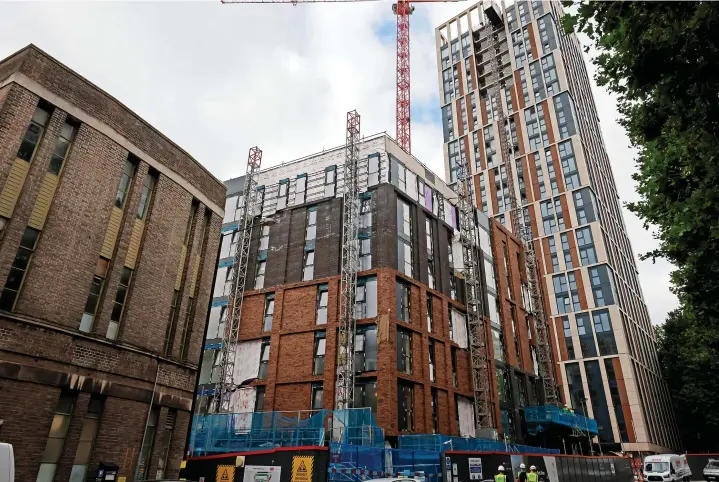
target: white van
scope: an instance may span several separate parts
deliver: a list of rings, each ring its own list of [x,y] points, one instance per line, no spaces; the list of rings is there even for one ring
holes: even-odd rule
[[[14,482],[15,480],[14,471],[15,473],[13,446],[6,443],[0,443],[0,482]]]
[[[643,472],[644,480],[650,482],[690,482],[692,474],[685,455],[667,454],[655,455],[646,457],[644,463]]]

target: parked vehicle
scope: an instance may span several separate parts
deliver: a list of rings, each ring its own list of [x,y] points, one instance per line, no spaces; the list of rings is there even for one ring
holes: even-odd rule
[[[645,458],[643,470],[644,480],[651,482],[690,482],[692,474],[685,455],[667,454],[649,456]]]
[[[0,482],[15,482],[15,475],[14,477],[15,469],[13,447],[9,444],[5,443],[0,443]]]
[[[706,482],[715,482],[719,481],[719,459],[709,459],[708,463],[703,470],[703,477]]]

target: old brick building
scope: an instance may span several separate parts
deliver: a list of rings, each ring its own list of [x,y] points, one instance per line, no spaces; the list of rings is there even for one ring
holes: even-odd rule
[[[0,63],[0,441],[14,444],[18,481],[82,481],[97,470],[99,462],[116,463],[128,481],[176,475],[184,449],[218,246],[225,187],[190,156],[115,99],[35,47],[29,46]]]
[[[462,249],[457,230],[456,196],[450,188],[415,158],[405,153],[385,134],[365,138],[360,145],[360,271],[358,275],[355,348],[355,407],[371,407],[379,424],[390,437],[406,433],[475,434],[471,370],[462,278]],[[249,277],[244,299],[235,382],[248,386],[236,392],[234,412],[333,409],[338,328],[344,146],[260,171],[256,220],[250,251]],[[533,320],[525,316],[526,276],[521,245],[500,225],[477,212],[482,288],[486,323],[493,384],[493,408],[500,432],[514,440],[523,441],[520,419],[522,406],[542,403],[537,383]],[[217,380],[217,350],[224,327],[233,260],[238,206],[242,206],[243,178],[229,180],[219,264],[200,379],[199,411],[205,411]]]

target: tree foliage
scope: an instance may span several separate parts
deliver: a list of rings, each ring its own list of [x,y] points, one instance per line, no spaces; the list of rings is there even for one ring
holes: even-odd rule
[[[597,68],[597,83],[619,96],[620,121],[637,153],[638,172],[634,175],[640,200],[627,206],[644,221],[645,229],[655,225],[659,248],[644,254],[643,258],[665,257],[677,267],[672,274],[672,288],[679,298],[681,307],[669,315],[658,336],[661,363],[672,393],[676,413],[686,448],[692,450],[719,449],[716,435],[719,431],[719,83],[719,2],[593,2],[583,1],[573,8],[577,12],[564,17],[564,28],[587,33],[598,53],[593,60]]]

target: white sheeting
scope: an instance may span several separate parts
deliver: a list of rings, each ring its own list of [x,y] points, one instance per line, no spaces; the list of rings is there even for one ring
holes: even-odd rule
[[[247,380],[257,377],[259,369],[261,347],[262,341],[260,340],[246,342],[240,343],[237,348],[237,355],[235,361],[233,377],[233,383],[240,384]]]
[[[252,426],[252,415],[254,411],[256,399],[256,387],[244,387],[236,390],[231,396],[230,403],[231,410],[234,414],[234,427],[236,432],[242,432],[250,430]]]
[[[473,404],[469,399],[462,397],[457,397],[457,401],[459,424],[460,436],[465,437],[475,437],[476,433],[476,428]]]
[[[468,332],[467,327],[466,316],[458,311],[452,308],[451,310],[453,334],[452,338],[461,348],[468,349]]]

